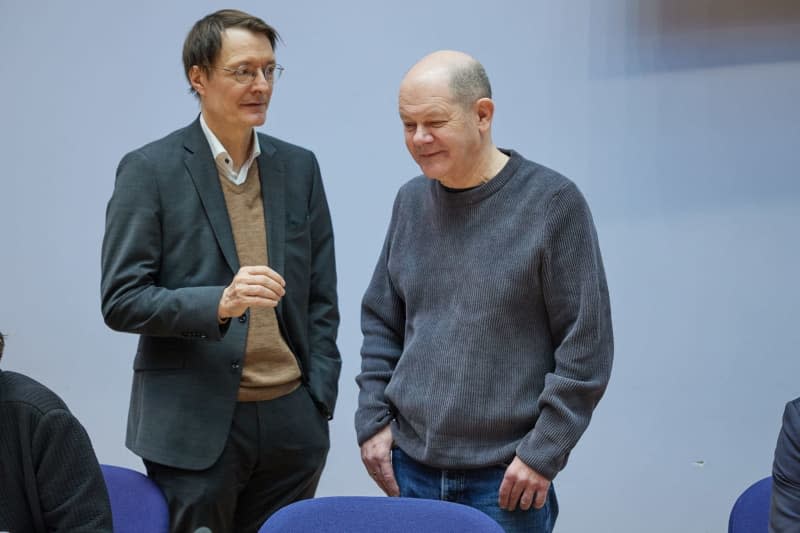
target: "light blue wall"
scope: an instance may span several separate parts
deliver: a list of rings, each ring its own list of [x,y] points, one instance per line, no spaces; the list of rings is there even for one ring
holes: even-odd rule
[[[799,326],[800,218],[800,7],[792,0],[737,2],[674,0],[475,1],[331,2],[250,0],[238,4],[276,25],[286,41],[276,53],[288,70],[276,89],[265,131],[313,149],[320,158],[335,224],[342,314],[340,345],[344,359],[340,401],[332,430],[332,451],[319,494],[378,494],[361,467],[352,427],[360,344],[359,302],[377,256],[396,189],[418,171],[403,147],[395,90],[405,70],[425,53],[441,48],[462,49],[484,61],[496,93],[495,141],[566,174],[581,186],[595,214],[611,290],[617,349],[612,383],[591,425],[556,482],[562,509],[558,532],[722,532],[734,497],[749,483],[768,474],[784,402],[800,394]],[[207,12],[229,5],[216,2],[57,2],[0,0],[0,155],[4,171],[0,191],[0,330],[10,333],[4,367],[33,375],[59,392],[87,426],[101,461],[141,469],[139,461],[122,446],[135,338],[107,330],[99,312],[99,246],[116,164],[125,152],[190,122],[198,110],[183,81],[179,47],[191,24]]]

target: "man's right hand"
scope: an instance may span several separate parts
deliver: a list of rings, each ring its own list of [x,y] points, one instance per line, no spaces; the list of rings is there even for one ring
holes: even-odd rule
[[[218,306],[218,319],[222,321],[234,317],[242,316],[249,307],[276,307],[285,292],[285,282],[282,276],[267,266],[245,266],[240,268],[230,284],[224,290]]]
[[[399,486],[396,481],[391,460],[391,451],[393,440],[390,426],[386,426],[364,443],[361,447],[361,458],[369,474],[379,487],[389,496],[400,496]]]

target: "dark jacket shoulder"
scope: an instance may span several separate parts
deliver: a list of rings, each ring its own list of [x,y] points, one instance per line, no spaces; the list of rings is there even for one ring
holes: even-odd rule
[[[48,388],[37,381],[25,375],[10,371],[0,371],[0,405],[17,404],[38,412],[43,415],[55,410],[69,410],[61,398]]]

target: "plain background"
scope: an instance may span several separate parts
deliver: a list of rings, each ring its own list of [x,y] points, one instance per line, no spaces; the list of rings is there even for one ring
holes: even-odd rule
[[[335,225],[342,320],[339,342],[344,361],[329,463],[318,494],[378,494],[361,466],[353,428],[360,343],[359,303],[379,252],[396,188],[419,172],[404,147],[395,94],[404,72],[424,54],[444,47],[467,51],[484,63],[493,84],[496,107],[494,142],[562,172],[579,184],[594,212],[611,291],[617,353],[610,388],[556,485],[562,507],[557,532],[722,532],[735,497],[751,482],[768,475],[784,403],[800,394],[798,285],[800,210],[800,4],[792,0],[627,0],[331,2],[289,1],[240,1],[237,6],[273,23],[285,38],[276,55],[287,71],[276,87],[265,131],[314,150],[320,161]],[[116,166],[123,154],[190,122],[199,110],[183,78],[180,51],[186,32],[202,15],[229,5],[211,1],[59,2],[0,0],[0,155],[3,169],[0,193],[0,329],[9,335],[3,367],[32,375],[58,392],[88,428],[101,462],[143,469],[123,443],[135,337],[106,329],[99,310],[99,259],[106,203],[112,191]]]

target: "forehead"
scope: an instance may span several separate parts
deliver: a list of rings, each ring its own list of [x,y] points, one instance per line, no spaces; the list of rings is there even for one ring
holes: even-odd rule
[[[443,80],[421,79],[423,80],[405,80],[401,86],[399,93],[399,111],[401,115],[410,117],[434,115],[450,115],[457,112],[459,108],[453,99],[449,84]]]
[[[263,62],[274,61],[274,51],[267,36],[259,33],[255,33],[243,28],[228,28],[222,32],[222,41],[219,56],[219,63],[224,64],[239,62]]]

